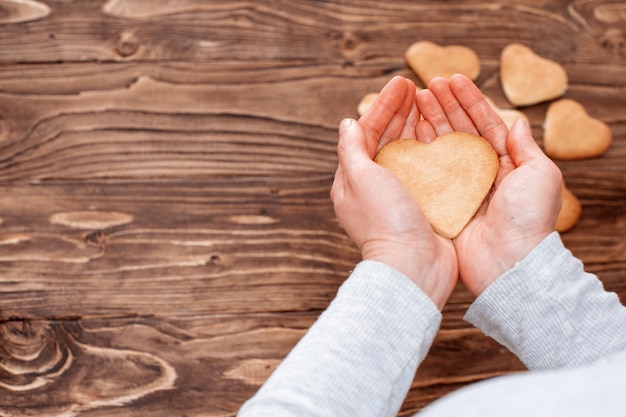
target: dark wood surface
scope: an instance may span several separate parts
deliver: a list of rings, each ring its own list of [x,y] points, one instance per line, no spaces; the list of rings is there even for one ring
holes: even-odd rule
[[[186,1],[143,0],[73,1],[0,0],[0,416],[231,416],[255,391],[331,300],[360,255],[336,222],[328,194],[336,166],[336,126],[344,116],[356,117],[356,107],[363,94],[378,90],[394,75],[404,75],[418,82],[403,60],[404,50],[417,40],[470,46],[483,63],[477,84],[502,107],[507,107],[498,78],[499,51],[510,42],[523,42],[541,55],[562,63],[571,78],[567,96],[584,104],[589,114],[608,123],[615,137],[611,149],[601,159],[559,162],[569,187],[582,201],[583,214],[575,229],[563,235],[564,242],[612,290],[626,297],[626,3],[610,1],[359,1]],[[407,416],[439,397],[470,382],[525,369],[514,356],[462,320],[472,296],[460,286],[445,309],[442,328],[400,412]],[[536,138],[541,143],[546,103],[522,109],[530,118]]]

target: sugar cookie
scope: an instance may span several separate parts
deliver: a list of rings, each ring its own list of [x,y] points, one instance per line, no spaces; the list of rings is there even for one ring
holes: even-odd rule
[[[575,226],[581,216],[582,206],[579,200],[573,192],[572,193],[566,185],[563,181],[561,189],[561,197],[562,201],[561,210],[559,211],[556,223],[555,230],[562,233],[569,231]]]
[[[480,73],[480,61],[476,53],[471,49],[467,47],[459,45],[441,46],[429,41],[420,41],[411,45],[405,52],[405,59],[410,68],[411,68],[426,86],[432,78],[439,77],[449,78],[455,74],[462,74],[473,80],[477,78]]]
[[[500,60],[500,77],[503,90],[508,100],[515,106],[526,106],[557,98],[564,94],[568,86],[568,77],[566,71],[559,63],[542,57],[526,46],[519,43],[511,43],[502,50]]]
[[[588,115],[583,105],[571,99],[561,99],[549,104],[544,123],[544,133],[543,144],[546,154],[554,159],[573,160],[597,157],[605,153],[611,145],[612,139],[612,133],[609,127],[603,122]]]
[[[479,208],[492,185],[499,167],[498,155],[486,139],[469,133],[454,132],[439,137],[429,144],[410,139],[396,140],[384,146],[375,157],[375,161],[389,170],[405,185],[416,200],[435,231],[446,238],[454,238],[460,233]]]

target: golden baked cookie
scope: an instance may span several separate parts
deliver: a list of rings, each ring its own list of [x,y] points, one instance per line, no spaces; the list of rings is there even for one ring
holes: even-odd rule
[[[577,224],[582,212],[582,206],[579,200],[573,192],[566,186],[565,182],[562,183],[561,194],[562,204],[556,222],[555,230],[562,233],[569,231]]]
[[[610,147],[612,140],[612,133],[608,125],[598,119],[589,116],[583,105],[571,99],[561,99],[549,104],[544,123],[544,133],[543,144],[546,154],[554,159],[575,160],[597,157],[605,153]]]
[[[519,43],[511,43],[502,50],[500,60],[500,77],[503,90],[508,100],[515,106],[526,106],[557,98],[564,94],[568,86],[568,76],[563,67],[558,63],[538,55],[528,47]]]
[[[459,45],[441,46],[435,43],[428,41],[418,41],[411,45],[405,52],[405,60],[410,67],[426,86],[432,78],[439,77],[449,78],[455,74],[462,74],[473,80],[477,78],[480,73],[481,66],[479,58],[473,50],[467,47]]]
[[[381,148],[375,158],[376,162],[390,171],[404,184],[418,203],[435,232],[447,238],[455,238],[463,229],[475,214],[490,190],[499,167],[498,155],[486,139],[470,133],[453,132],[439,137],[429,144],[410,139],[404,139],[393,141]]]

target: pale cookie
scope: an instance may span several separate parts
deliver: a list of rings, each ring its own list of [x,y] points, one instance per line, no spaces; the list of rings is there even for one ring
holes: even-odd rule
[[[357,113],[360,117],[361,116],[367,112],[375,101],[379,94],[380,93],[372,92],[374,93],[369,93],[364,96],[360,101],[357,107]]]
[[[426,86],[430,80],[436,77],[450,78],[453,74],[462,74],[473,80],[477,78],[480,73],[480,61],[476,53],[471,49],[467,47],[459,45],[441,46],[429,41],[420,41],[411,45],[405,52],[405,59],[410,68],[411,68]]]
[[[582,206],[578,198],[569,190],[563,181],[561,189],[561,198],[562,202],[560,211],[557,218],[555,230],[562,233],[569,231],[575,226],[581,216]]]
[[[561,99],[549,104],[544,123],[544,132],[543,143],[546,154],[554,159],[575,160],[597,157],[605,153],[611,145],[612,139],[612,133],[607,124],[588,115],[583,105],[571,99]]]
[[[475,214],[490,190],[499,167],[498,155],[486,139],[469,133],[454,132],[438,137],[429,144],[410,139],[396,140],[384,146],[375,157],[375,161],[392,172],[408,189],[418,203],[435,232],[447,238],[455,238],[463,229]]]
[[[526,46],[518,43],[511,43],[502,50],[500,60],[500,77],[503,90],[508,100],[515,106],[526,106],[557,98],[564,94],[568,86],[568,77],[566,71],[559,63],[540,56]]]
[[[495,104],[493,100],[486,96],[485,95],[485,99],[496,112],[500,117],[508,128],[510,129],[515,122],[516,121],[521,118],[528,120],[528,118],[525,113],[515,109],[511,109],[501,108]]]

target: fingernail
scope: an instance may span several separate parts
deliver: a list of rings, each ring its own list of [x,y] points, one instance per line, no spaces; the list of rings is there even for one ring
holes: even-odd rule
[[[521,129],[526,132],[530,132],[530,126],[527,119],[523,118],[520,118],[515,122],[513,127],[516,129]]]
[[[351,126],[354,121],[353,119],[349,118],[344,118],[341,122],[339,128],[339,133],[341,134],[347,129]]]

